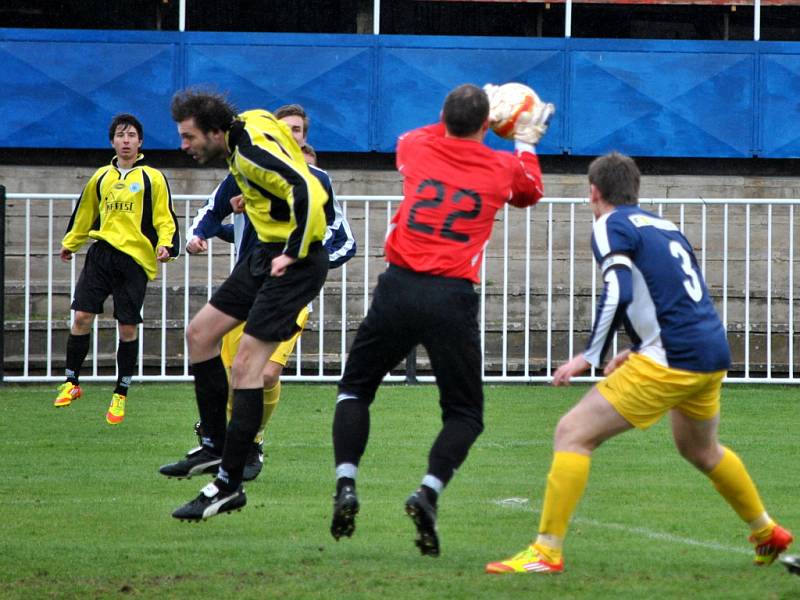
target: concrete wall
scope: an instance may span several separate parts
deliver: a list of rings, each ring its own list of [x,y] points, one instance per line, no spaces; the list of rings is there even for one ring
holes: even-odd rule
[[[800,198],[800,177],[715,176],[670,175],[666,176],[643,176],[641,196],[673,198],[686,197],[721,198]],[[10,193],[78,193],[93,172],[93,168],[58,166],[41,166],[33,167],[0,165],[0,181]],[[394,170],[376,170],[337,169],[328,171],[333,178],[336,194],[400,194],[400,175]],[[174,194],[204,194],[210,192],[225,175],[225,169],[164,169]],[[546,195],[583,197],[588,193],[585,175],[550,175],[544,173]]]

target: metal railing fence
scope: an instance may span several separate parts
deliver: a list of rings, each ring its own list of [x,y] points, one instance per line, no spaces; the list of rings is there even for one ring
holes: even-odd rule
[[[520,210],[508,206],[500,212],[483,264],[479,288],[481,341],[484,349],[482,372],[485,382],[547,382],[557,366],[581,349],[589,334],[601,285],[589,247],[592,217],[584,198],[545,198],[535,207]],[[795,231],[798,199],[756,199],[642,198],[643,207],[675,222],[695,246],[695,252],[728,333],[734,359],[728,382],[797,383],[798,327],[794,271],[798,253]],[[61,235],[78,196],[72,194],[7,194],[5,308],[5,382],[61,381],[63,356],[71,316],[68,308],[86,248],[68,266],[58,261]],[[286,381],[336,381],[340,376],[349,343],[369,306],[371,289],[384,266],[382,240],[400,196],[338,195],[360,247],[357,256],[340,269],[331,271],[292,358],[283,373]],[[138,380],[179,381],[192,379],[183,334],[190,319],[228,273],[234,262],[231,245],[213,240],[203,256],[182,256],[178,261],[161,265],[159,277],[149,285],[139,337]],[[116,330],[107,303],[105,314],[95,321],[91,350],[81,377],[85,380],[115,380]],[[206,196],[173,195],[182,233]],[[425,351],[419,348],[416,367],[419,381],[432,381]],[[386,377],[390,381],[404,381],[406,376],[402,363]],[[593,372],[578,380],[595,381],[601,374]]]

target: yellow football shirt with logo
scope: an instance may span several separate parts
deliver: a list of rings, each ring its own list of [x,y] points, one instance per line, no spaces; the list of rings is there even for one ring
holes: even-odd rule
[[[269,243],[284,242],[284,254],[299,259],[305,258],[311,243],[323,241],[327,228],[327,223],[324,210],[328,195],[317,178],[311,174],[300,149],[287,126],[265,110],[251,110],[239,114],[227,136],[227,143],[231,153],[228,159],[230,170],[244,196],[247,213],[260,241]]]
[[[129,255],[143,268],[149,280],[154,279],[158,271],[155,250],[159,245],[168,248],[173,259],[178,256],[180,248],[180,237],[167,180],[161,172],[142,163],[143,155],[139,154],[133,167],[123,175],[117,166],[117,156],[109,164],[97,170],[86,184],[70,219],[62,245],[73,252],[78,251],[88,238],[105,241],[115,248]]]

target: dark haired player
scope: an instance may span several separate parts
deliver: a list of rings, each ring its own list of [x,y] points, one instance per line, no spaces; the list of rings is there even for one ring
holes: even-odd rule
[[[98,169],[86,184],[70,219],[60,253],[61,261],[69,262],[89,237],[98,240],[90,246],[76,288],[71,308],[75,311],[66,350],[66,380],[60,387],[54,406],[65,407],[82,395],[79,380],[80,370],[89,348],[91,327],[96,315],[102,313],[105,300],[111,295],[114,301],[114,318],[118,321],[119,341],[117,352],[118,378],[106,416],[107,423],[114,425],[123,422],[128,389],[135,370],[138,351],[138,328],[148,280],[154,279],[157,273],[157,261],[164,262],[177,258],[180,248],[180,239],[167,180],[161,172],[143,164],[144,157],[139,151],[143,141],[143,126],[132,114],[117,114],[109,127],[109,139],[116,153],[110,164]]]
[[[263,417],[264,367],[280,343],[293,337],[298,332],[297,315],[319,293],[328,272],[329,257],[322,244],[327,228],[324,208],[329,198],[318,179],[310,174],[299,145],[288,128],[266,110],[250,110],[237,115],[233,106],[221,95],[186,89],[174,95],[170,109],[181,139],[181,148],[203,164],[224,157],[242,195],[231,200],[235,213],[245,210],[259,240],[257,247],[236,264],[231,274],[189,323],[187,340],[195,381],[196,398],[204,435],[202,452],[209,462],[221,460],[215,480],[194,499],[173,512],[175,519],[200,520],[243,507],[247,502],[242,484],[245,462]],[[228,382],[219,347],[223,336],[245,320],[246,324],[231,370],[233,401],[231,419],[225,426]]]
[[[350,352],[339,387],[333,426],[333,438],[337,483],[331,528],[332,537],[352,536],[359,507],[355,487],[358,466],[368,440],[371,404],[384,375],[420,343],[428,352],[439,389],[443,426],[432,447],[421,486],[406,500],[405,509],[417,528],[416,544],[423,555],[439,555],[439,543],[436,527],[437,500],[484,427],[480,343],[477,317],[479,301],[474,288],[497,211],[507,203],[517,207],[533,206],[542,196],[541,172],[534,147],[545,127],[518,132],[515,153],[494,151],[482,143],[490,124],[490,101],[485,91],[467,83],[452,90],[445,99],[439,123],[408,132],[398,139],[396,160],[398,169],[404,177],[404,198],[392,220],[385,245],[388,269],[380,276],[368,314],[360,326]]]

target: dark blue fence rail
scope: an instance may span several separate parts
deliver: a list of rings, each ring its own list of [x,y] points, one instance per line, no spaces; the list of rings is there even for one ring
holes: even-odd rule
[[[0,147],[107,148],[106,127],[114,113],[128,111],[139,115],[145,127],[145,148],[175,149],[179,142],[167,108],[173,91],[188,85],[208,85],[227,92],[240,109],[257,107],[274,108],[289,101],[303,103],[312,118],[311,142],[321,151],[392,152],[398,133],[437,119],[443,97],[455,84],[518,81],[531,84],[543,98],[556,104],[559,111],[538,151],[545,154],[593,155],[615,149],[638,156],[745,157],[800,157],[800,43],[456,37],[280,34],[0,29]]]

